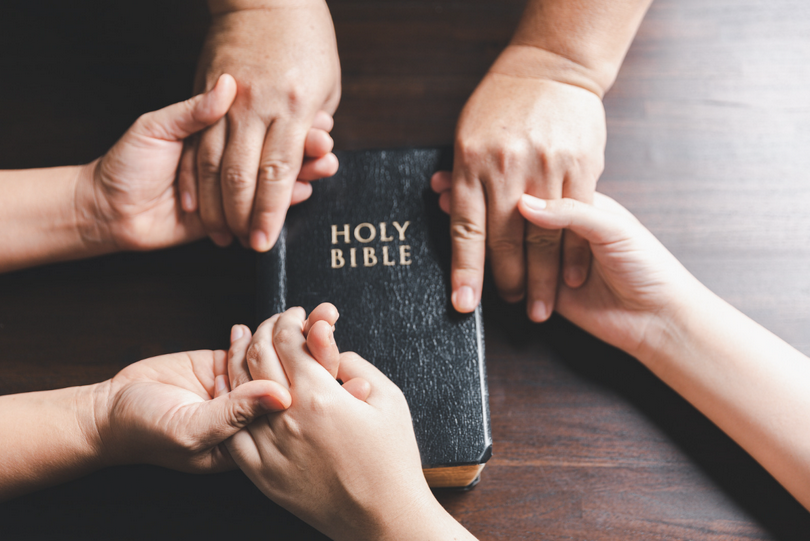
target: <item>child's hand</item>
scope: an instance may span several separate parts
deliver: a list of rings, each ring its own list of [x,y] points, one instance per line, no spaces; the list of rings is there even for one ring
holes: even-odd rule
[[[593,206],[571,199],[545,201],[525,194],[519,204],[520,213],[529,221],[542,228],[572,231],[588,241],[593,255],[593,265],[585,285],[576,289],[569,288],[562,280],[559,286],[557,308],[559,313],[593,335],[637,357],[647,348],[654,347],[676,314],[700,284],[662,244],[628,211],[609,197],[596,193]]]
[[[286,412],[263,417],[232,437],[226,445],[236,463],[267,496],[334,539],[382,539],[395,532],[398,538],[420,538],[426,527],[440,539],[442,528],[456,532],[464,530],[445,513],[433,497],[425,481],[407,404],[400,390],[371,364],[352,353],[338,354],[328,320],[305,321],[303,309],[294,308],[263,323],[251,341],[248,333],[241,333],[231,345],[230,379],[236,386],[255,377],[288,379],[292,404]],[[341,385],[329,370],[336,368]]]
[[[227,390],[227,354],[223,351],[196,351],[166,355],[144,360],[127,367],[106,384],[106,391],[95,409],[99,435],[104,447],[105,462],[113,464],[148,463],[188,472],[205,473],[234,469],[235,465],[222,443],[257,418],[267,413],[281,410],[290,405],[290,395],[287,389],[271,381],[252,381],[231,392]]]

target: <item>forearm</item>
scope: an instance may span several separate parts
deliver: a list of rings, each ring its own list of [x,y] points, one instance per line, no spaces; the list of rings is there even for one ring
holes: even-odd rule
[[[109,247],[100,242],[93,242],[94,217],[83,211],[84,207],[77,199],[77,188],[83,177],[92,174],[91,166],[70,166],[42,169],[0,171],[0,264],[0,273],[50,262],[94,256],[109,251]]]
[[[651,351],[639,358],[658,376],[693,404],[746,450],[806,507],[810,510],[810,432],[806,429],[810,423],[810,359],[726,303],[703,287],[685,305],[669,328],[666,338]]]
[[[307,5],[317,4],[324,5],[324,0],[208,0],[209,10],[213,16],[239,11],[263,9],[271,9],[281,7],[304,7]]]
[[[529,0],[518,28],[510,43],[492,67],[491,72],[537,78],[546,78],[583,87],[602,97],[612,85],[635,34],[652,0]]]
[[[85,475],[103,466],[101,442],[96,429],[96,404],[103,400],[104,384],[5,396],[0,397],[0,465],[0,501],[4,501],[19,495]]]

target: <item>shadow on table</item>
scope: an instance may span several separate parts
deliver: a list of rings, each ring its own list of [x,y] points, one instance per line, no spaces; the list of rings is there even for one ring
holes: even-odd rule
[[[519,348],[530,343],[542,342],[554,351],[556,357],[569,370],[584,380],[615,393],[631,404],[666,435],[677,448],[682,452],[733,501],[776,539],[793,540],[806,540],[810,531],[810,514],[776,480],[736,443],[697,410],[632,357],[593,337],[556,314],[546,324],[534,325],[525,316],[525,307],[521,304],[509,306],[496,297],[490,287],[485,302],[490,311],[498,311],[497,317],[488,317],[486,321],[496,328],[487,330],[504,334],[505,339]]]

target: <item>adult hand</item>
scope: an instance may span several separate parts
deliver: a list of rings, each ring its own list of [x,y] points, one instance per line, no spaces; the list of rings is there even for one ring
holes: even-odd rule
[[[561,315],[598,338],[619,348],[638,358],[655,348],[690,298],[699,298],[703,287],[663,245],[627,210],[609,197],[596,193],[593,206],[572,199],[543,200],[525,194],[518,203],[521,214],[535,226],[555,231],[565,229],[576,233],[589,242],[593,263],[588,280],[582,287],[574,288],[560,282],[556,309]]]
[[[264,252],[273,246],[283,225],[288,207],[307,198],[312,191],[307,182],[334,174],[337,170],[337,158],[331,153],[332,141],[328,134],[340,97],[340,67],[333,24],[325,0],[276,0],[239,2],[222,0],[210,2],[213,21],[198,64],[197,91],[210,88],[222,73],[231,73],[236,79],[239,90],[235,101],[226,118],[204,132],[195,146],[187,146],[181,165],[180,186],[184,211],[191,212],[198,210],[207,233],[217,245],[229,245],[234,235],[244,244]]]
[[[194,97],[186,101],[141,116],[104,156],[88,165],[78,182],[76,190],[76,211],[83,216],[92,215],[92,219],[85,221],[92,226],[81,233],[87,242],[111,245],[114,249],[129,250],[145,250],[161,248],[201,238],[204,232],[198,217],[184,213],[180,208],[175,180],[184,139],[214,123],[224,116],[233,101],[236,91],[234,79],[228,75],[223,75],[209,92]]]
[[[407,404],[400,390],[371,364],[352,353],[339,354],[335,345],[330,324],[323,320],[313,323],[305,322],[303,309],[294,308],[263,323],[252,342],[261,342],[260,353],[245,360],[245,353],[253,347],[248,333],[241,333],[231,346],[231,381],[248,381],[250,376],[275,377],[286,374],[292,399],[292,406],[284,413],[265,416],[231,438],[226,445],[239,466],[266,495],[334,539],[404,539],[427,538],[426,531],[440,539],[452,534],[468,535],[437,503],[425,481]],[[336,368],[342,386],[330,372],[329,368]]]
[[[606,134],[604,109],[599,95],[582,87],[521,73],[522,63],[500,61],[510,58],[511,49],[521,49],[510,46],[483,79],[462,111],[457,127],[453,172],[439,172],[431,179],[434,190],[441,193],[440,204],[451,215],[452,259],[452,303],[461,312],[471,312],[480,300],[484,270],[485,255],[488,250],[495,284],[501,296],[513,303],[526,296],[528,316],[535,321],[545,321],[553,311],[561,254],[564,281],[573,288],[586,280],[590,261],[587,243],[575,235],[546,230],[524,222],[517,210],[517,204],[523,192],[549,199],[568,197],[591,202],[597,180],[603,169]]]
[[[148,463],[192,473],[216,472],[232,469],[236,466],[222,443],[260,416],[286,408],[290,403],[290,394],[285,388],[272,381],[251,381],[228,393],[227,386],[227,356],[225,351],[194,351],[150,358],[128,366],[108,382],[96,411],[98,430],[104,449],[105,460],[111,464]]]

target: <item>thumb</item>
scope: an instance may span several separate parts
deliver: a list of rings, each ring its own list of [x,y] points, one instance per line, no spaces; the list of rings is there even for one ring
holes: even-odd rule
[[[569,198],[554,200],[545,200],[524,193],[519,202],[518,207],[520,212],[526,220],[544,229],[567,229],[579,235],[591,243],[598,244],[606,244],[624,239],[630,236],[628,225],[628,216],[633,216],[626,212],[620,213],[610,211],[603,207],[618,206],[618,203],[601,194],[595,194],[595,205],[591,205]]]
[[[143,136],[170,141],[179,141],[215,123],[227,113],[236,95],[236,83],[232,75],[222,74],[216,84],[210,91],[193,97],[187,100],[141,116],[133,127],[133,131]]]
[[[288,390],[274,381],[262,380],[256,380],[245,383],[225,394],[221,394],[215,398],[202,403],[194,417],[194,432],[200,435],[200,444],[205,447],[215,446],[225,440],[263,415],[283,410],[291,405],[291,397]]]

